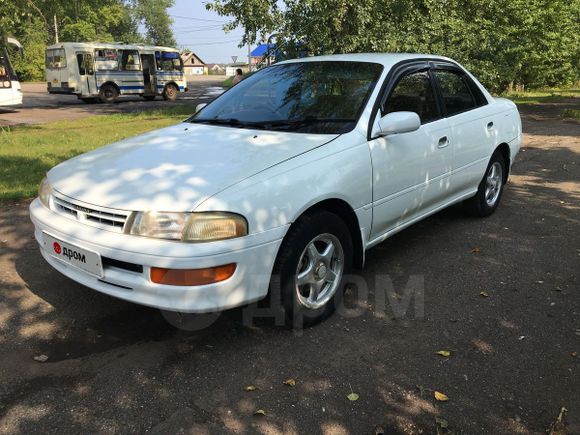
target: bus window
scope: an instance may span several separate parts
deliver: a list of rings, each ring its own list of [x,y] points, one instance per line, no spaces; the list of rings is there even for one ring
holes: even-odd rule
[[[97,71],[118,70],[119,68],[117,51],[113,49],[95,49],[95,63]]]
[[[66,68],[67,64],[66,59],[65,49],[47,49],[46,54],[46,67],[50,69],[59,69]]]
[[[139,54],[137,50],[121,50],[121,69],[124,70],[135,71],[141,69],[140,65],[140,61]]]
[[[182,71],[182,62],[180,58],[179,53],[173,52],[155,52],[158,70],[163,71]]]
[[[10,78],[7,58],[5,58],[0,52],[0,82],[1,82],[9,80]],[[4,84],[0,83],[0,86],[4,86],[2,85]]]

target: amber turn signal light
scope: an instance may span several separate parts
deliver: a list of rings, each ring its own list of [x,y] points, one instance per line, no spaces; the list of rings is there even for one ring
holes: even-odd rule
[[[229,279],[234,273],[236,269],[236,264],[232,263],[226,265],[209,268],[199,269],[169,269],[152,267],[150,275],[151,281],[158,284],[178,286],[197,286],[206,285],[223,281]]]

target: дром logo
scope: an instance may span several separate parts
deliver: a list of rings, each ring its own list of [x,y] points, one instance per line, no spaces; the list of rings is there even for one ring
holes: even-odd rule
[[[59,243],[58,242],[54,242],[53,244],[53,248],[56,254],[61,254],[61,247]]]

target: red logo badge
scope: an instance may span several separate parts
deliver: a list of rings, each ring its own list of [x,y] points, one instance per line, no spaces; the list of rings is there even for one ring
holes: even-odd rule
[[[61,247],[59,243],[55,242],[53,244],[53,248],[56,254],[61,254]]]

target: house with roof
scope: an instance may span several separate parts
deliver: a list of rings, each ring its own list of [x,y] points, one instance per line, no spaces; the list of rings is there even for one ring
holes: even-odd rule
[[[203,62],[194,52],[186,51],[181,54],[181,59],[183,63],[184,71],[185,76],[208,75],[208,68],[205,62]]]
[[[255,70],[256,66],[260,65],[260,67],[267,66],[268,62],[267,55],[270,59],[270,63],[274,63],[276,61],[276,57],[277,53],[276,44],[267,44],[263,43],[258,45],[255,49],[251,51],[250,56],[252,69]]]
[[[206,65],[210,74],[219,75],[224,75],[225,73],[225,67],[222,65],[214,63],[212,63]]]

